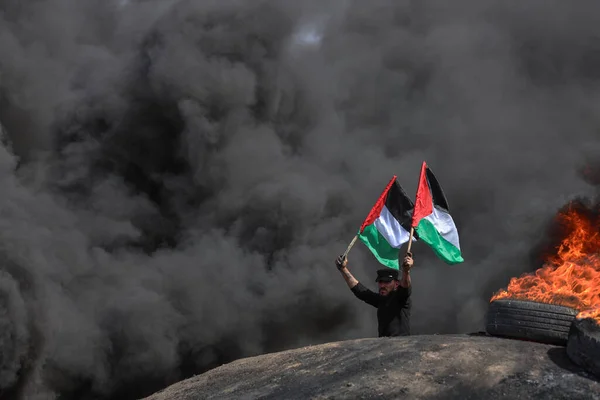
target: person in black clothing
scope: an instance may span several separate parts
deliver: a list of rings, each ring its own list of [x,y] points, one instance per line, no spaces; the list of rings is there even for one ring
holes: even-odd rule
[[[378,270],[376,281],[379,287],[379,293],[375,293],[356,280],[347,267],[348,259],[341,256],[336,259],[336,265],[354,295],[361,300],[377,309],[378,337],[401,336],[410,336],[411,298],[412,289],[410,271],[413,265],[412,253],[407,253],[403,260],[402,267],[402,277],[398,280],[399,270],[388,268]]]

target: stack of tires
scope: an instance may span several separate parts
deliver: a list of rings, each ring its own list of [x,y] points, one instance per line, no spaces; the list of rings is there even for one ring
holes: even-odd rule
[[[581,320],[575,319],[572,325],[567,344],[567,353],[570,359],[576,364],[581,366],[594,375],[600,378],[600,326],[593,319],[583,319]]]
[[[490,303],[486,319],[486,332],[491,335],[521,340],[527,340],[555,345],[565,346],[568,355],[572,362],[582,367],[592,374],[600,378],[600,326],[593,319],[575,319],[578,311],[569,307],[523,300],[507,299],[500,299]]]

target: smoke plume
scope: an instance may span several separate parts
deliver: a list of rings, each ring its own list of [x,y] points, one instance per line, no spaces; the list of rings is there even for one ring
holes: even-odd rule
[[[424,244],[415,244],[413,334],[481,331],[488,298],[512,276],[538,268],[531,255],[547,222],[571,197],[593,195],[598,179],[592,170],[600,152],[600,43],[600,5],[590,1],[531,0],[527,2],[378,0],[374,1],[98,0],[0,0],[0,119],[3,129],[0,163],[0,386],[2,395],[35,399],[139,398],[180,379],[240,357],[309,344],[376,335],[375,311],[353,297],[332,263],[345,248],[389,178],[395,173],[408,193],[414,193],[421,161],[426,160],[442,184],[459,230],[465,263],[450,267],[440,262]],[[350,254],[350,270],[371,287],[377,262],[359,243]]]

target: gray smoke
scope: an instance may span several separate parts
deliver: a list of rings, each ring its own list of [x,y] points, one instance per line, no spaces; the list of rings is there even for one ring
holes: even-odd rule
[[[591,194],[594,186],[579,173],[600,151],[600,41],[600,5],[590,1],[571,3],[555,0],[516,2],[462,0],[451,5],[443,1],[214,1],[0,0],[0,120],[6,131],[0,151],[0,266],[0,388],[5,396],[36,398],[139,398],[177,380],[240,357],[309,344],[376,335],[375,311],[353,297],[332,263],[344,250],[387,181],[395,174],[408,193],[414,193],[421,161],[427,160],[445,190],[460,234],[465,263],[450,267],[440,262],[424,244],[415,244],[413,333],[473,332],[481,329],[487,301],[510,277],[537,268],[532,251],[553,214],[572,197]],[[376,262],[360,243],[350,253],[350,268],[360,280],[372,287]]]

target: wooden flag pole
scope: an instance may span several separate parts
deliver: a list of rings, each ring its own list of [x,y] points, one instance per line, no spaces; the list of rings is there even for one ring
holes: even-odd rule
[[[343,258],[346,258],[349,252],[354,245],[358,237],[358,235],[355,235],[355,236],[350,243],[347,248],[343,255]]]
[[[411,227],[409,240],[408,243],[407,252],[405,253],[409,254],[411,253],[411,249],[413,237],[414,231],[414,227]]]

